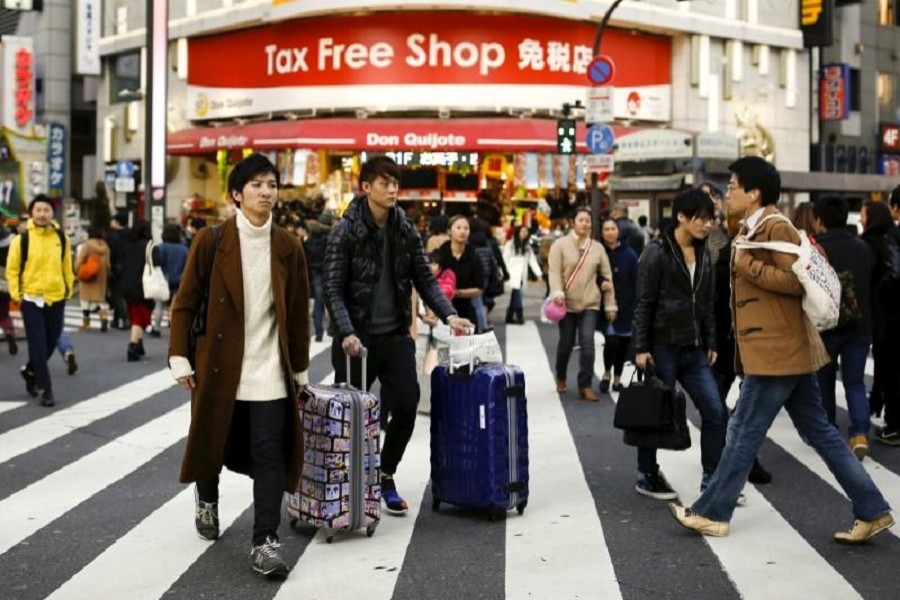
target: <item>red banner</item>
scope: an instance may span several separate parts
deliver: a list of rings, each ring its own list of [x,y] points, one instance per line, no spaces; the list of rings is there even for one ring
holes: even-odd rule
[[[435,11],[431,12],[393,12],[354,16],[330,16],[289,21],[189,40],[189,85],[212,88],[264,88],[298,86],[331,86],[369,84],[479,84],[584,85],[597,25],[532,15],[486,14]],[[610,30],[605,33],[602,51],[613,58],[617,66],[615,85],[632,86],[667,84],[671,82],[671,41],[667,37]]]

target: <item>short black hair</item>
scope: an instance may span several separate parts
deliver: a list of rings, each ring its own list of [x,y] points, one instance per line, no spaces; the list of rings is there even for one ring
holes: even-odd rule
[[[38,203],[45,203],[50,205],[51,209],[55,211],[55,208],[53,202],[47,195],[43,194],[37,194],[30,202],[28,206],[28,214],[32,215],[34,206]]]
[[[839,229],[844,228],[847,224],[849,209],[848,201],[842,197],[834,195],[823,195],[814,202],[814,211],[816,216],[822,223],[827,230]]]
[[[127,212],[118,211],[113,218],[113,219],[119,226],[124,227],[128,227],[128,216]]]
[[[590,207],[582,205],[577,207],[571,212],[571,216],[570,218],[574,221],[578,214],[582,212],[586,213],[593,221],[593,214]]]
[[[449,219],[446,214],[439,214],[431,218],[429,225],[429,229],[433,235],[442,234],[446,234],[449,227]]]
[[[712,198],[705,192],[698,188],[694,188],[682,192],[675,197],[672,208],[672,214],[677,218],[677,214],[682,214],[687,218],[691,219],[698,217],[712,219],[715,214],[715,207]]]
[[[390,157],[386,155],[377,155],[372,157],[362,165],[359,176],[359,183],[372,183],[380,176],[393,178],[399,182],[401,175],[400,169],[396,162]]]
[[[134,223],[130,231],[131,239],[134,240],[152,240],[152,230],[150,222],[145,219],[137,219]]]
[[[253,153],[236,164],[229,175],[227,189],[229,197],[233,200],[233,192],[242,193],[245,186],[253,179],[262,174],[270,174],[274,175],[276,181],[276,185],[280,185],[279,172],[273,163],[266,157],[259,153]],[[234,204],[239,208],[239,201]]]
[[[176,223],[169,223],[164,226],[162,234],[162,241],[173,243],[180,243],[182,236],[182,229],[180,225]]]
[[[637,221],[639,226],[641,227],[645,227],[648,223],[648,219],[646,215],[640,215]]]
[[[779,172],[772,164],[759,157],[748,156],[741,158],[729,165],[728,169],[737,176],[739,184],[747,192],[756,189],[760,192],[762,206],[775,205],[781,195],[781,181]]]
[[[890,195],[889,199],[889,203],[892,208],[896,209],[900,209],[900,185],[899,185],[893,189]]]
[[[193,228],[198,231],[203,228],[207,226],[207,220],[201,217],[193,217],[188,222],[189,226]]]
[[[92,225],[87,228],[88,239],[104,239],[104,232],[102,228],[96,225]]]

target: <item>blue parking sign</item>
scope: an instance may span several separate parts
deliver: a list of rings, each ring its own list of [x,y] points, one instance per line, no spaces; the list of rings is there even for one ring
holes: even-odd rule
[[[587,129],[586,134],[586,144],[591,153],[598,154],[605,154],[611,151],[615,143],[615,137],[611,127],[603,124],[596,124]]]

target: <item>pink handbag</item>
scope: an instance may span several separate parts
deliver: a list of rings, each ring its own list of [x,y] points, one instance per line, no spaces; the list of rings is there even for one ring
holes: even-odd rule
[[[542,303],[541,312],[544,317],[551,322],[558,323],[566,316],[567,310],[565,304],[559,305],[550,298],[549,297]]]

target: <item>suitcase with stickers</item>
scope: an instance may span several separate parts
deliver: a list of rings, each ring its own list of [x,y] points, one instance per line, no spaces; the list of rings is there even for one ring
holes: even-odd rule
[[[528,431],[524,373],[516,366],[490,363],[467,365],[457,369],[449,365],[440,365],[432,372],[431,421],[431,484],[434,510],[438,510],[442,502],[469,508],[487,509],[491,521],[514,508],[523,513],[528,501]]]
[[[329,385],[308,385],[301,402],[304,442],[304,459],[298,489],[288,496],[287,510],[291,519],[290,525],[294,529],[299,521],[325,530],[327,542],[332,542],[335,532],[365,528],[369,538],[373,535],[380,521],[381,505],[380,472],[380,404],[377,396],[347,384]],[[366,381],[366,357],[363,349],[362,364],[362,382]],[[348,380],[350,371],[350,360],[348,355],[347,362]]]

